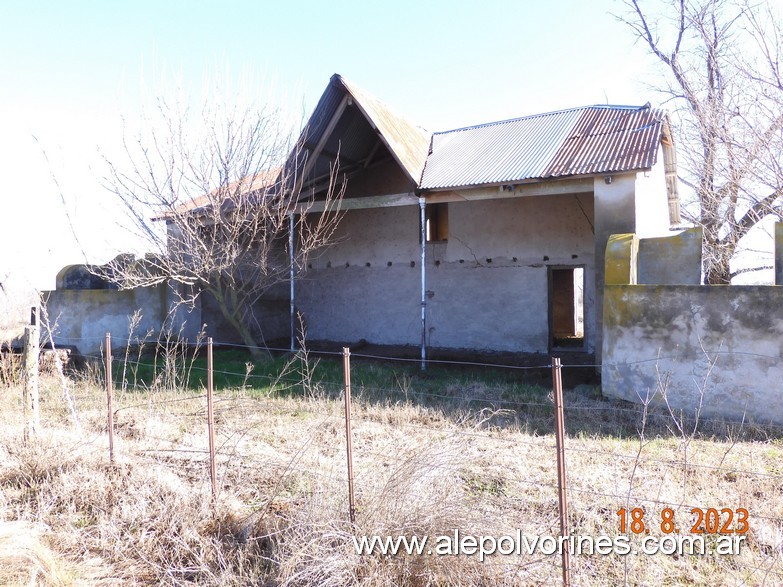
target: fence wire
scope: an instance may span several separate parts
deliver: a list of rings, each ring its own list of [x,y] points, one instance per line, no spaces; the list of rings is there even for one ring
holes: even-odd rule
[[[557,533],[554,408],[548,389],[528,386],[521,380],[502,381],[461,373],[445,390],[437,376],[422,379],[415,370],[421,359],[354,353],[350,356],[391,371],[393,382],[359,368],[353,379],[352,439],[360,519],[370,518],[382,499],[398,498],[402,507],[421,513],[414,494],[430,485],[452,498],[458,494],[470,503],[472,515],[504,517],[500,529],[530,528],[530,512],[538,512],[536,531]],[[783,512],[777,498],[783,489],[783,451],[778,451],[782,426],[732,422],[716,418],[686,419],[671,412],[569,392],[565,393],[568,519],[575,532],[617,534],[619,508],[640,508],[655,521],[665,507],[686,514],[698,510],[745,507],[751,499],[760,507],[751,512],[752,553],[731,562],[749,573],[783,577]],[[217,438],[216,461],[221,487],[218,499],[249,478],[256,486],[261,504],[316,497],[329,502],[334,515],[348,516],[346,480],[350,466],[345,459],[344,387],[336,365],[327,365],[327,378],[304,363],[344,355],[321,350],[308,356],[287,355],[275,359],[277,372],[265,373],[221,367],[211,373],[225,377],[225,387],[214,392]],[[188,363],[173,370],[164,386],[159,378],[166,366],[166,356],[156,361],[127,354],[113,357],[115,389],[114,410],[118,454],[163,466],[204,481],[209,469],[204,381],[208,369],[197,362],[204,343],[172,358]],[[552,360],[524,366],[428,359],[427,366],[473,368],[518,374],[552,369]],[[75,445],[95,455],[103,449],[106,430],[97,425]],[[99,405],[106,399],[98,391],[74,394],[80,412]],[[577,557],[568,566],[577,577],[590,577],[590,564]],[[602,365],[563,365],[563,370],[594,368]],[[86,356],[97,363],[106,359],[100,352]],[[507,568],[510,564],[493,559],[486,564]],[[751,353],[732,353],[738,356],[773,358]],[[650,363],[672,358],[656,357],[636,363]],[[725,437],[715,438],[714,429],[725,429]],[[290,349],[262,349],[287,354]]]

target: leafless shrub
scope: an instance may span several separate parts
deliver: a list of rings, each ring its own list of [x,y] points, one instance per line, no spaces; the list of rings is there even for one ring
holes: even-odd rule
[[[22,355],[13,351],[10,342],[2,342],[0,345],[0,385],[8,387],[21,384],[24,375],[23,370],[23,364]]]

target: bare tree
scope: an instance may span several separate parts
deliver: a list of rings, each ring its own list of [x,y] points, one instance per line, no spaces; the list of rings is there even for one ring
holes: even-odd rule
[[[125,205],[132,229],[142,237],[150,253],[138,260],[121,256],[105,267],[105,275],[126,289],[168,283],[180,294],[180,303],[191,303],[200,295],[211,295],[225,320],[258,357],[265,328],[254,309],[266,293],[289,280],[291,261],[300,270],[311,255],[328,244],[336,229],[343,186],[337,186],[337,168],[332,169],[328,183],[317,195],[326,213],[309,213],[316,194],[304,192],[295,172],[302,148],[285,127],[277,110],[206,108],[198,114],[198,132],[192,134],[189,112],[159,103],[157,121],[147,125],[147,130],[124,142],[123,163],[108,160],[107,188]],[[293,228],[295,237],[293,251],[289,250],[289,231]]]
[[[781,21],[771,5],[763,1],[751,4],[746,0],[624,0],[629,14],[619,17],[648,48],[664,68],[666,81],[656,87],[667,95],[679,127],[680,160],[684,162],[680,179],[692,188],[698,200],[698,211],[691,213],[689,219],[703,228],[703,268],[705,284],[729,284],[733,276],[748,269],[732,271],[730,264],[742,239],[756,225],[770,214],[780,219],[783,191],[783,171],[781,167],[783,140],[783,80],[780,69],[781,47]]]

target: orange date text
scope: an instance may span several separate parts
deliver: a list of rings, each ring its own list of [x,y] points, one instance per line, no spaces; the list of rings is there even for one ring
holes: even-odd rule
[[[617,512],[619,519],[619,528],[621,533],[646,534],[659,531],[663,534],[678,534],[686,532],[693,534],[746,534],[749,530],[749,514],[747,508],[690,508],[691,519],[681,525],[676,519],[674,508],[664,507],[657,518],[648,514],[643,508],[637,507],[632,509],[620,508]]]

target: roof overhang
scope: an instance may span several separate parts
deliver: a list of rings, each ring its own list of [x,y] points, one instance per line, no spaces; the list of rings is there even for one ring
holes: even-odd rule
[[[336,168],[340,175],[350,174],[367,168],[372,164],[380,150],[387,151],[407,177],[413,189],[418,185],[430,145],[430,134],[394,112],[381,102],[335,73],[330,80],[286,165],[287,175],[295,179],[294,190],[306,193],[318,191],[329,185],[329,181]]]

